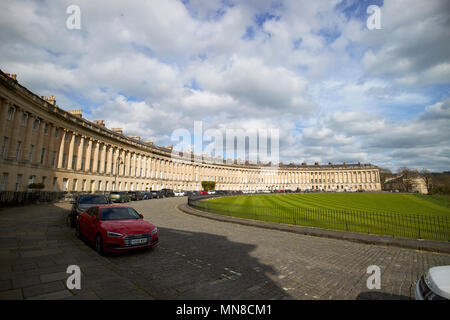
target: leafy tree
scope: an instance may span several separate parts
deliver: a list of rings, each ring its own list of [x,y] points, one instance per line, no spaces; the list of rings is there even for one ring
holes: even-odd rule
[[[217,184],[213,181],[202,181],[201,184],[204,191],[216,190],[215,189],[215,185]]]

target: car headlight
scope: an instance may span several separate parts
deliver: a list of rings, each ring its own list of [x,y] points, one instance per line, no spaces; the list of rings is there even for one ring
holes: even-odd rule
[[[156,233],[157,233],[158,230],[156,226],[151,232],[152,235]]]
[[[107,236],[109,237],[113,237],[115,238],[124,236],[122,235],[124,234],[114,232],[107,231]]]

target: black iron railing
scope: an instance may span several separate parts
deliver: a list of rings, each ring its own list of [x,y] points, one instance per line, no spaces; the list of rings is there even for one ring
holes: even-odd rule
[[[283,207],[279,206],[268,207],[256,206],[230,205],[206,200],[215,196],[208,196],[204,197],[192,197],[188,199],[188,205],[194,208],[212,213],[242,218],[258,220],[277,223],[346,231],[390,236],[394,237],[435,240],[444,241],[450,241],[450,218],[443,216],[395,213],[389,212],[369,212],[349,209],[341,210],[322,208]]]

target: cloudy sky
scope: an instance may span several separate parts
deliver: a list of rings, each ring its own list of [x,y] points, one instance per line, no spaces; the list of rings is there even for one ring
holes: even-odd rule
[[[437,171],[450,170],[450,1],[446,0],[341,0],[307,1],[232,0],[70,1],[1,1],[0,3],[0,67],[3,72],[17,73],[19,82],[38,95],[55,95],[59,106],[65,109],[81,108],[88,120],[105,119],[108,127],[122,127],[127,134],[137,135],[162,145],[169,144],[172,131],[181,128],[192,130],[195,120],[202,120],[204,129],[259,129],[276,128],[280,130],[280,157],[283,162],[358,162],[371,163],[394,170],[402,166]],[[81,11],[81,26],[79,30],[66,28],[67,6],[77,4]],[[366,23],[369,16],[366,10],[369,5],[380,6],[381,29],[369,30]]]

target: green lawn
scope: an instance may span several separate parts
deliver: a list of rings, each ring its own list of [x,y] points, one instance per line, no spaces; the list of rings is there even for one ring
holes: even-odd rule
[[[226,197],[202,201],[197,204],[204,209],[216,213],[250,219],[255,219],[273,222],[350,231],[403,237],[442,240],[450,240],[450,197],[444,196],[430,196],[411,194],[355,193],[303,193],[301,194],[282,194]]]

